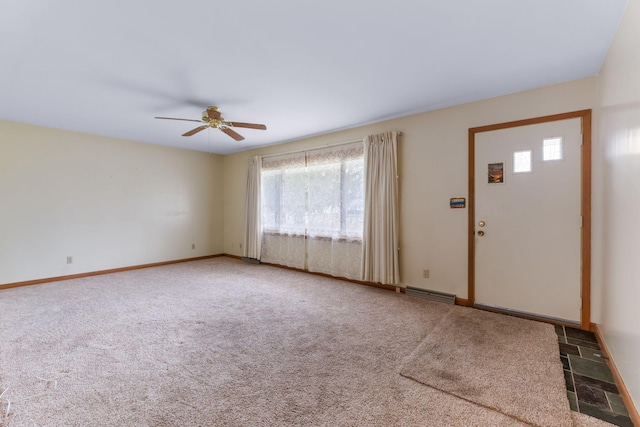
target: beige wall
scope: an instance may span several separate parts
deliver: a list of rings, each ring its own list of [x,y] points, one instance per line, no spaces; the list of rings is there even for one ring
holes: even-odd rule
[[[594,153],[594,275],[594,313],[614,360],[622,375],[637,408],[640,408],[640,53],[640,0],[630,0],[626,11],[598,78],[599,144]]]
[[[114,139],[4,121],[0,121],[0,284],[8,283],[221,253],[223,249],[223,225],[221,201],[223,197],[223,156]],[[73,256],[73,264],[66,264],[67,256]],[[191,249],[192,242],[196,244],[196,250]]]
[[[400,252],[402,284],[453,293],[465,299],[467,294],[467,209],[449,209],[449,199],[453,197],[468,197],[468,174],[467,170],[468,128],[483,125],[590,108],[594,108],[596,96],[596,77],[558,85],[393,120],[286,144],[224,156],[225,195],[224,204],[225,226],[225,253],[241,255],[240,244],[243,240],[243,230],[247,160],[250,155],[278,153],[308,147],[316,147],[359,139],[368,134],[394,130],[403,132],[399,147],[400,193]],[[421,274],[424,268],[430,269],[430,279],[424,279]]]

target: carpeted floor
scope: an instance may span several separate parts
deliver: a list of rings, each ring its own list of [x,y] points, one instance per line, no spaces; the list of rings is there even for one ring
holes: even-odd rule
[[[454,307],[444,320],[437,326],[405,362],[401,374],[424,384],[514,417],[519,420],[541,427],[563,427],[572,425],[571,415],[566,410],[564,377],[557,353],[558,346],[554,326],[547,324],[493,313]]]
[[[0,291],[0,426],[240,426],[249,425],[526,426],[535,421],[521,416],[522,410],[509,405],[527,405],[534,412],[556,398],[553,392],[527,401],[500,402],[493,406],[425,385],[430,382],[400,376],[422,351],[432,351],[444,341],[431,335],[439,330],[445,332],[453,315],[468,319],[470,326],[485,321],[488,313],[421,300],[378,289],[262,265],[249,265],[228,257]],[[553,354],[559,367],[559,385],[564,398],[557,407],[563,424],[570,418],[575,426],[605,426],[603,422],[571,412],[564,391],[562,368],[555,348]],[[517,357],[505,357],[501,363],[521,366]],[[505,365],[505,376],[516,371]],[[454,340],[459,331],[451,330]],[[555,367],[548,374],[556,376]]]

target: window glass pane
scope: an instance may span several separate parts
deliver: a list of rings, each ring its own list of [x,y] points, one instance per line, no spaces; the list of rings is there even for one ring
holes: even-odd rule
[[[341,185],[340,181],[341,175],[341,163],[333,163],[308,167],[308,192],[309,198],[308,221],[308,233],[312,236],[339,236],[340,232],[341,196],[340,195]]]
[[[532,161],[531,150],[524,151],[518,151],[514,152],[513,159],[513,166],[514,164],[513,171],[515,173],[524,173],[532,171]]]
[[[548,138],[543,140],[543,161],[560,160],[563,158],[562,139],[561,137],[555,137],[553,138]]]
[[[344,204],[343,209],[343,214],[344,218],[343,222],[342,235],[350,237],[361,237],[363,232],[364,204],[364,158],[346,161],[345,164],[343,195]]]
[[[305,230],[306,216],[306,197],[305,168],[292,168],[283,170],[282,188],[280,208],[280,219],[279,230],[284,233],[289,234],[304,234]]]
[[[269,231],[273,231],[278,229],[280,209],[280,188],[281,176],[282,174],[280,170],[268,170],[261,173],[261,213],[262,229]]]

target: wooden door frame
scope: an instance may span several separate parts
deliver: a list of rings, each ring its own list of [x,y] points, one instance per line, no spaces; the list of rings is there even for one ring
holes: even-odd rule
[[[577,118],[581,118],[582,132],[581,157],[581,213],[582,217],[581,240],[581,303],[580,326],[583,330],[591,330],[590,313],[591,307],[591,167],[592,109],[588,109],[527,119],[469,128],[468,165],[469,180],[468,195],[469,200],[468,209],[468,293],[467,297],[468,305],[475,306],[475,137],[478,133]]]

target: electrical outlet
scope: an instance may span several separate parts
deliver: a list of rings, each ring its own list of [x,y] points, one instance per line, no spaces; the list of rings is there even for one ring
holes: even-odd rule
[[[191,243],[193,244],[191,246],[192,250],[194,250],[196,246],[195,243]]]
[[[423,269],[423,278],[429,278],[429,269]]]
[[[73,262],[73,257],[71,256],[67,256],[66,261],[67,264],[72,264]]]
[[[242,243],[239,243],[239,249],[242,249]]]

